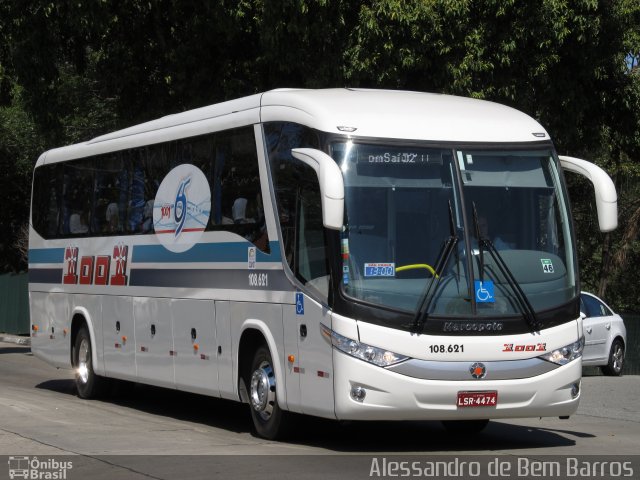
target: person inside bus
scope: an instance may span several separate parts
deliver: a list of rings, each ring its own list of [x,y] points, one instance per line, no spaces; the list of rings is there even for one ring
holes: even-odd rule
[[[106,233],[115,233],[119,231],[119,215],[117,203],[113,202],[107,206],[105,215],[106,223]]]
[[[75,234],[80,234],[87,233],[89,230],[87,219],[87,213],[84,211],[80,213],[74,213],[70,216],[69,221],[69,229],[70,233]]]
[[[246,217],[246,212],[248,200],[242,197],[238,197],[234,202],[232,208],[232,212],[233,222],[237,224],[249,223],[252,221]]]

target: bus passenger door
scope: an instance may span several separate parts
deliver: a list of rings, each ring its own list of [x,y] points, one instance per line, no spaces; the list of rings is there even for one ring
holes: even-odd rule
[[[104,361],[105,371],[108,376],[131,380],[136,380],[135,354],[136,344],[134,328],[132,299],[128,297],[113,296],[105,295],[102,299],[102,324],[104,352]]]
[[[332,346],[323,338],[320,327],[321,322],[331,329],[331,320],[327,308],[330,277],[322,207],[323,203],[317,174],[312,167],[292,157],[290,151],[285,151],[272,159],[272,171],[277,172],[275,186],[279,209],[278,214],[285,260],[296,279],[297,291],[291,292],[293,302],[282,306],[287,354],[291,354],[296,346],[297,352],[294,364],[289,363],[288,394],[293,391],[289,386],[292,382],[299,387],[299,408],[304,413],[330,418],[334,418]]]
[[[215,305],[213,300],[176,299],[171,302],[171,310],[173,321],[173,329],[175,350],[176,354],[174,358],[176,386],[181,389],[198,393],[219,396],[218,378]]]
[[[320,324],[323,323],[330,328],[331,322],[329,311],[319,303],[301,292],[296,292],[296,304],[284,307],[288,313],[285,317],[296,317],[289,323],[297,325],[296,331],[298,347],[298,358],[300,390],[301,409],[303,413],[329,418],[334,418],[332,346],[323,338]]]
[[[285,368],[284,372],[287,395],[287,402],[289,410],[295,412],[302,413],[302,404],[300,386],[300,377],[305,373],[301,367],[298,345],[299,330],[300,326],[296,312],[295,305],[283,305],[283,332],[284,344]]]
[[[301,402],[303,413],[327,417],[334,416],[332,347],[322,336],[320,324],[324,323],[327,327],[331,328],[331,321],[328,309],[318,300],[322,299],[326,306],[329,289],[329,271],[326,253],[327,252],[319,186],[315,173],[306,166],[307,172],[299,180],[296,203],[294,262],[293,269],[297,278],[304,286],[304,290],[295,292],[295,304],[290,306],[296,318],[299,356]]]
[[[176,354],[173,344],[173,338],[170,299],[160,298],[137,297],[133,299],[133,305],[135,321],[137,378],[141,382],[166,387],[174,387],[174,358]]]

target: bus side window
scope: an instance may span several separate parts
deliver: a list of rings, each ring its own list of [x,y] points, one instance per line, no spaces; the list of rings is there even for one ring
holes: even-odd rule
[[[257,246],[261,251],[269,252],[269,243],[266,229],[255,140],[252,128],[243,128],[216,134],[211,152],[214,174],[209,176],[212,193],[212,212],[209,230],[226,230],[236,233]]]
[[[122,233],[128,194],[128,170],[119,153],[115,153],[96,158],[94,195],[91,228],[92,233],[109,235]]]
[[[310,167],[296,160],[284,163],[283,168],[279,169],[277,196],[279,204],[279,217],[286,260],[294,274],[304,285],[314,288],[326,301],[328,297],[329,273],[326,252],[326,244],[323,225],[319,184],[315,171]]]
[[[136,233],[145,233],[143,226],[145,220],[144,216],[145,206],[145,175],[143,161],[146,150],[142,149],[136,149],[131,152],[130,160],[127,164],[129,174],[127,178],[128,184],[128,215],[126,229],[127,232]]]
[[[319,186],[317,175],[313,169],[292,157],[290,149],[303,147],[320,148],[320,139],[315,131],[303,125],[283,122],[273,122],[264,125],[265,138],[276,197],[281,235],[286,261],[298,279],[304,284],[315,289],[326,300],[328,296],[329,280]]]
[[[62,221],[62,233],[74,236],[86,236],[89,232],[91,201],[91,190],[86,187],[93,184],[93,167],[94,161],[91,159],[83,159],[81,160],[65,163],[63,167]]]
[[[61,184],[60,180],[61,168],[59,164],[40,166],[35,172],[34,178],[32,214],[33,218],[33,225],[36,231],[43,237],[48,239],[57,237],[60,233],[61,207]]]
[[[324,299],[328,299],[329,277],[322,215],[320,191],[316,173],[311,167],[305,165],[301,167],[302,172],[298,186],[296,217],[296,238],[294,267],[294,274],[307,286],[312,287],[322,294]]]

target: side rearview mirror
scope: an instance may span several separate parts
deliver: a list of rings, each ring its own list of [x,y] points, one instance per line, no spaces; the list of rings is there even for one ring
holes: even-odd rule
[[[323,152],[315,149],[305,148],[297,148],[291,150],[293,157],[312,167],[315,171],[318,177],[320,189],[322,206],[323,223],[326,228],[337,230],[341,230],[343,225],[344,203],[344,186],[342,173],[336,162],[330,156]]]
[[[606,172],[596,165],[585,160],[567,156],[559,156],[560,162],[563,169],[584,176],[591,181],[594,187],[599,227],[601,231],[606,232],[616,229],[618,224],[617,205],[617,195],[614,183]]]

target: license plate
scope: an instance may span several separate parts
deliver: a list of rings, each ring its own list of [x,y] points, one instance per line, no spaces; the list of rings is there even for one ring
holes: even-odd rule
[[[457,397],[457,408],[470,407],[493,407],[497,406],[497,400],[498,398],[497,391],[486,391],[482,392],[458,392]]]

